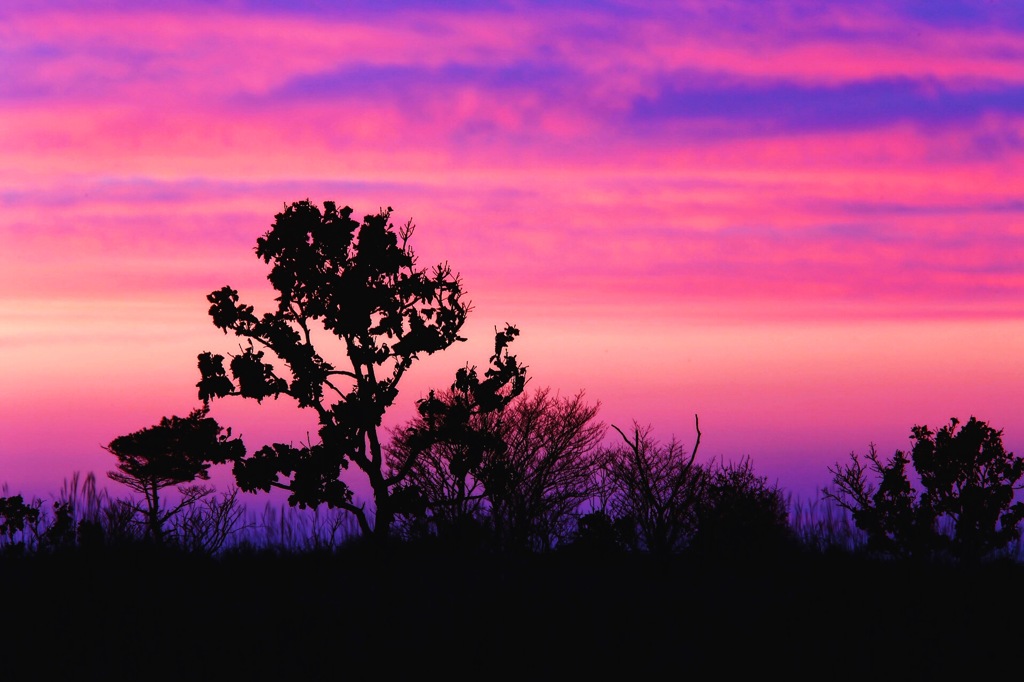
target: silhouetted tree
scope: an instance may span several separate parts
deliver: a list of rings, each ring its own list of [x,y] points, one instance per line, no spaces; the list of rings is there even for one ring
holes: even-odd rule
[[[15,495],[6,497],[0,497],[0,548],[9,551],[23,551],[26,547],[25,529],[38,520],[40,512],[39,505],[25,502],[22,495]]]
[[[856,453],[850,453],[850,462],[846,465],[838,464],[828,469],[833,475],[832,488],[823,488],[823,495],[851,513],[856,526],[867,535],[867,550],[904,558],[929,556],[937,550],[938,534],[936,528],[936,515],[930,507],[919,504],[917,493],[912,486],[907,471],[911,459],[902,451],[898,451],[887,462],[882,460],[872,443],[863,463]]]
[[[583,514],[577,519],[577,529],[569,544],[570,549],[586,551],[598,554],[605,554],[633,549],[637,548],[637,534],[635,525],[630,517],[613,518],[605,506]]]
[[[631,526],[634,532],[620,535],[628,539],[631,534],[636,540],[636,548],[664,557],[684,549],[696,528],[696,507],[702,496],[706,480],[705,471],[694,463],[700,444],[699,420],[695,417],[697,437],[692,451],[687,455],[683,446],[674,437],[666,444],[658,443],[650,434],[650,428],[642,429],[634,423],[632,439],[616,426],[627,447],[614,449],[607,454],[607,482],[611,489],[607,511],[620,527]]]
[[[257,317],[252,306],[239,303],[238,292],[227,286],[208,295],[214,325],[248,340],[248,345],[224,367],[224,357],[206,352],[199,355],[199,397],[204,401],[233,394],[257,400],[285,395],[318,414],[320,443],[298,447],[279,443],[265,447],[234,465],[235,476],[242,491],[269,491],[273,486],[289,491],[289,503],[301,507],[325,504],[354,513],[364,536],[387,537],[396,513],[418,501],[414,491],[403,485],[412,463],[387,472],[379,432],[384,414],[397,397],[399,382],[419,356],[443,350],[463,338],[458,334],[471,307],[463,299],[461,280],[446,263],[428,270],[419,268],[408,242],[415,229],[411,220],[396,230],[391,220],[391,208],[364,217],[362,223],[352,218],[352,208],[325,201],[323,211],[307,200],[293,203],[276,216],[270,231],[257,240],[256,255],[272,267],[268,279],[278,292],[276,310]],[[483,380],[470,367],[460,370],[460,380],[475,382],[480,404],[499,402],[502,387],[523,383],[523,369],[508,351],[508,344],[519,332],[509,325],[496,335],[496,352]],[[352,490],[341,476],[352,462],[368,477],[374,503],[373,518],[353,498]],[[325,332],[336,337],[349,366],[339,369],[314,347],[314,337]],[[289,372],[283,377],[263,358],[267,350],[284,362]]]
[[[501,435],[508,449],[502,454],[485,460],[480,473],[490,507],[490,520],[500,543],[506,546],[537,551],[549,549],[571,538],[581,508],[598,494],[597,472],[603,453],[599,447],[605,432],[605,425],[595,419],[601,404],[587,404],[582,391],[570,397],[555,396],[546,388],[519,397],[503,414],[492,417],[490,428]]]
[[[870,547],[899,556],[930,556],[937,552],[948,553],[960,560],[975,561],[1002,549],[1020,537],[1020,522],[1024,517],[1024,502],[1015,501],[1015,493],[1024,474],[1024,460],[1006,451],[1002,443],[1002,432],[973,417],[961,428],[955,418],[936,432],[923,425],[912,428],[913,446],[910,457],[900,450],[887,462],[881,462],[873,446],[867,457],[870,471],[881,478],[877,486],[869,480],[869,470],[851,453],[851,463],[828,469],[833,475],[833,487],[824,489],[825,496],[851,512],[858,527],[867,534]],[[923,488],[919,495],[912,485],[906,470],[911,463]],[[943,532],[944,524],[952,525],[952,533]]]
[[[105,448],[118,459],[117,470],[107,473],[111,479],[144,496],[146,505],[144,512],[148,537],[158,543],[163,543],[165,525],[174,515],[212,493],[213,487],[200,484],[187,485],[198,479],[209,480],[209,466],[239,460],[246,453],[241,439],[230,439],[230,429],[224,430],[208,413],[208,408],[204,407],[193,411],[186,417],[164,417],[158,424],[114,439]],[[175,505],[162,507],[161,490],[176,485],[182,499]]]
[[[582,391],[571,397],[560,397],[545,388],[519,395],[502,410],[474,411],[468,420],[456,420],[454,430],[446,423],[431,423],[432,413],[426,412],[396,433],[390,456],[402,461],[410,448],[419,447],[421,433],[435,433],[410,473],[410,479],[424,494],[424,508],[436,534],[459,534],[486,525],[499,547],[539,551],[549,549],[571,537],[580,507],[596,495],[599,448],[605,426],[595,420],[600,404],[587,404]],[[434,397],[447,407],[459,404],[462,395],[456,391]],[[463,414],[475,404],[470,400],[455,412]]]
[[[431,390],[427,398],[417,401],[418,417],[402,427],[392,431],[392,439],[387,455],[389,476],[401,481],[394,494],[406,501],[399,519],[407,537],[442,536],[448,541],[463,544],[482,533],[482,483],[477,475],[485,459],[505,452],[507,447],[500,433],[492,427],[493,421],[526,387],[525,369],[517,365],[510,370],[502,368],[502,359],[518,330],[507,326],[504,332],[496,332],[494,353],[491,358],[492,365],[481,381],[474,366],[460,369],[449,389],[441,392]]]
[[[702,551],[728,555],[745,555],[781,549],[796,538],[789,524],[787,500],[784,491],[776,484],[769,484],[766,477],[755,473],[752,460],[748,455],[737,462],[713,461],[705,467],[706,479],[701,498],[696,507],[696,529],[690,546]]]
[[[1024,460],[1005,450],[1002,441],[1002,430],[997,430],[972,416],[960,429],[956,418],[935,432],[924,426],[915,427],[913,431],[915,442],[912,452],[913,463],[924,487],[923,502],[939,516],[953,519],[954,534],[949,543],[952,554],[963,559],[974,560],[1005,547],[1020,537],[1019,523],[1024,517],[1024,502],[1013,501],[1024,471]]]
[[[479,470],[485,458],[505,452],[506,445],[499,435],[484,427],[478,405],[470,392],[453,385],[451,389],[443,391],[431,391],[428,398],[418,401],[418,416],[402,427],[392,431],[392,438],[387,450],[389,473],[393,475],[405,467],[406,477],[402,492],[417,502],[406,506],[398,518],[398,525],[408,540],[435,536],[457,545],[478,543],[484,531],[485,504],[483,483],[479,478]]]

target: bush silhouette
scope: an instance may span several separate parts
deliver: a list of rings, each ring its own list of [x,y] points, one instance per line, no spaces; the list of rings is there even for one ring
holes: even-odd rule
[[[766,477],[755,474],[752,460],[748,455],[737,462],[714,461],[705,468],[706,474],[702,496],[696,507],[696,529],[690,547],[701,551],[732,556],[743,556],[778,550],[790,544],[794,536],[789,524],[787,500],[783,491],[778,485],[769,484]]]
[[[899,557],[928,557],[949,556],[960,561],[976,561],[1000,551],[1020,537],[1020,522],[1024,517],[1024,503],[1014,500],[1019,481],[1024,475],[1024,460],[1004,450],[1001,432],[972,416],[962,427],[956,417],[936,432],[923,425],[912,428],[913,447],[910,454],[898,450],[888,461],[882,461],[872,445],[864,465],[855,453],[848,464],[828,468],[833,475],[833,487],[822,490],[825,496],[851,512],[858,527],[867,534],[869,548]],[[920,492],[914,489],[907,469],[911,465],[922,487]],[[872,475],[879,479],[876,484],[870,480]]]
[[[388,455],[394,466],[406,460],[411,449],[423,449],[408,478],[423,493],[423,517],[406,519],[408,527],[424,521],[431,527],[422,530],[445,537],[473,532],[480,541],[485,536],[500,548],[534,551],[548,550],[573,537],[578,510],[598,493],[597,473],[604,425],[595,420],[600,405],[587,403],[582,392],[570,397],[558,396],[549,387],[519,394],[501,410],[471,411],[473,400],[465,400],[463,394],[455,390],[433,396],[443,408],[445,416],[470,413],[469,420],[441,421],[436,411],[427,411],[396,432]],[[424,434],[437,434],[424,445]]]
[[[665,444],[657,442],[651,435],[649,428],[643,429],[634,423],[632,439],[615,426],[627,447],[609,450],[604,461],[607,491],[606,512],[614,519],[620,541],[632,543],[632,549],[639,549],[663,557],[678,553],[688,545],[697,524],[697,510],[706,482],[706,472],[695,463],[701,436],[699,421],[695,415],[696,441],[689,455],[682,444],[674,438]]]
[[[27,528],[39,519],[40,511],[38,504],[26,503],[22,495],[15,495],[11,496],[0,497],[0,549],[10,552],[20,552],[26,549],[26,540],[25,535]]]

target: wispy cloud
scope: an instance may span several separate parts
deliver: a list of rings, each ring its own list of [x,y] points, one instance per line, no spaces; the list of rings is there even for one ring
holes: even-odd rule
[[[463,274],[482,315],[534,321],[534,334],[567,334],[561,324],[599,318],[617,331],[608,340],[655,319],[666,326],[660,352],[671,356],[670,340],[698,324],[880,324],[903,318],[938,325],[1018,320],[1024,295],[1024,14],[1013,2],[680,2],[328,3],[319,2],[109,3],[85,12],[77,1],[10,1],[0,7],[0,259],[0,313],[23,349],[58,329],[53,300],[102,316],[109,303],[138,317],[73,323],[87,337],[107,323],[111,339],[131,337],[131,324],[159,326],[167,305],[203,309],[205,292],[229,282],[256,299],[269,295],[252,245],[287,201],[333,199],[368,213],[386,205],[420,225],[415,238],[423,263],[447,260]],[[695,382],[711,387],[710,370],[674,365],[659,381],[683,380],[684,371],[705,372]],[[116,365],[117,345],[91,344],[99,365]],[[176,352],[206,343],[191,327]],[[79,332],[67,336],[65,355],[84,342]]]

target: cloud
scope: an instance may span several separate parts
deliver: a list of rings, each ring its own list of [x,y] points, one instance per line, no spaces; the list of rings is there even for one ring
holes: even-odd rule
[[[726,132],[749,134],[801,133],[828,130],[844,131],[880,128],[903,122],[910,122],[926,128],[963,126],[989,115],[1024,117],[1024,84],[994,89],[952,90],[932,81],[918,81],[902,78],[847,83],[840,86],[808,86],[785,83],[750,85],[715,84],[703,77],[691,86],[684,75],[678,78],[679,85],[668,85],[656,98],[639,98],[633,106],[631,122],[657,126],[666,120],[712,120]]]
[[[880,333],[872,342],[889,367],[916,361],[921,343],[942,359],[947,329],[1001,329],[1020,316],[1024,290],[1024,212],[1018,179],[1024,176],[1024,24],[1010,3],[766,2],[511,2],[494,4],[327,2],[107,3],[86,13],[77,2],[9,1],[0,11],[0,219],[0,313],[8,331],[0,342],[18,350],[19,383],[41,411],[84,356],[81,384],[104,381],[102,407],[130,404],[116,386],[146,384],[154,329],[175,353],[153,398],[120,429],[148,423],[194,397],[194,353],[225,341],[205,317],[205,294],[228,283],[261,308],[273,298],[253,245],[285,203],[302,199],[348,203],[360,214],[387,205],[419,225],[413,243],[424,265],[446,260],[464,276],[484,341],[492,325],[508,319],[537,341],[527,362],[568,382],[616,359],[629,371],[595,380],[630,410],[644,394],[660,400],[695,375],[699,395],[731,420],[744,373],[768,362],[779,369],[754,387],[769,388],[814,346],[822,361],[792,370],[813,378],[826,363],[859,377],[838,335],[912,320],[895,341]],[[732,343],[706,370],[700,353],[683,363],[679,344],[699,336],[710,350]],[[558,345],[575,333],[589,339],[585,362]],[[829,387],[808,380],[777,395],[828,395]],[[974,364],[968,333],[949,352]],[[623,360],[655,328],[657,346]],[[36,381],[36,365],[60,357],[44,383]],[[62,397],[62,410],[81,400],[84,389]],[[835,323],[804,344],[804,330]],[[191,321],[178,337],[167,322]],[[127,357],[131,376],[112,376]],[[706,336],[708,325],[725,325],[729,331]]]

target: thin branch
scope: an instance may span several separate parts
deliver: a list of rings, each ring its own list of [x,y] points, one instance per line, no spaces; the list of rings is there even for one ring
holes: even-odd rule
[[[699,426],[699,419],[697,414],[695,414],[695,425],[697,436],[694,447],[692,451],[690,459],[686,466],[686,470],[690,468],[694,461],[700,444],[701,436],[702,435]]]

